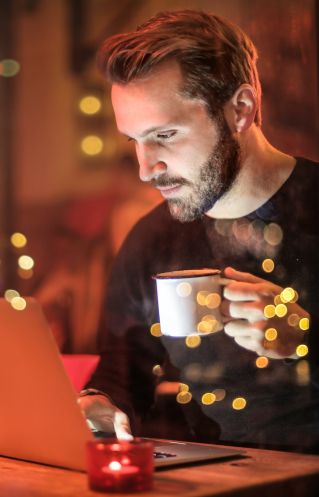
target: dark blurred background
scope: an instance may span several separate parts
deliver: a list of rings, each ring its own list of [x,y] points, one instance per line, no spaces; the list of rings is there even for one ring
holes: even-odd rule
[[[65,353],[95,353],[96,338],[100,325],[101,310],[110,265],[127,232],[135,221],[160,201],[157,193],[139,182],[135,158],[131,146],[116,132],[107,86],[95,66],[96,47],[107,35],[131,29],[158,11],[182,8],[197,8],[221,14],[239,24],[254,40],[260,55],[259,69],[263,87],[263,126],[265,134],[272,143],[288,153],[319,159],[318,120],[318,37],[318,2],[314,0],[182,0],[0,0],[0,296],[11,289],[25,295],[35,295],[42,303],[61,351]]]

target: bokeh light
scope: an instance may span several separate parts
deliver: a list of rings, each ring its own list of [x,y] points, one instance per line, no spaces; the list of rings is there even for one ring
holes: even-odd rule
[[[192,394],[188,391],[182,391],[177,394],[176,399],[179,404],[186,404],[190,402],[192,398]]]
[[[12,234],[10,238],[11,244],[16,248],[21,248],[25,247],[27,243],[27,239],[25,235],[19,232],[16,232]]]
[[[84,153],[91,156],[97,155],[101,153],[103,149],[103,142],[101,138],[95,135],[89,135],[84,138],[81,142],[81,148]]]
[[[273,260],[269,258],[265,259],[264,259],[262,263],[262,268],[266,273],[270,273],[274,270],[275,266],[275,264]]]
[[[18,276],[23,279],[27,280],[33,277],[34,274],[33,269],[30,269],[26,270],[19,267],[17,271]]]
[[[269,363],[269,359],[268,358],[264,356],[261,356],[257,358],[255,362],[257,368],[262,369],[267,367]]]
[[[192,289],[191,285],[187,282],[181,282],[183,283],[179,283],[176,288],[176,293],[181,297],[187,297],[191,294],[192,290]]]
[[[307,385],[311,382],[310,367],[308,361],[304,359],[297,361],[295,366],[296,372],[296,378],[298,385],[303,386]]]
[[[161,330],[160,323],[155,323],[151,325],[150,331],[151,335],[155,337],[160,337],[162,334]]]
[[[179,391],[182,392],[187,392],[189,391],[189,387],[188,385],[184,383],[180,383],[179,386]]]
[[[267,318],[271,318],[275,316],[276,314],[275,310],[275,306],[270,304],[264,307],[264,316]]]
[[[226,395],[226,391],[224,389],[220,388],[216,389],[214,389],[212,393],[215,395],[216,401],[220,401],[224,400],[224,399]]]
[[[201,337],[197,335],[190,335],[186,337],[185,342],[187,347],[191,348],[195,348],[199,346],[201,342]]]
[[[243,397],[238,397],[234,399],[232,403],[232,406],[234,410],[241,410],[245,408],[247,403],[246,399]]]
[[[160,377],[164,375],[164,373],[163,368],[159,365],[155,365],[152,370],[152,372],[155,376]]]
[[[18,265],[21,269],[25,270],[29,270],[33,268],[34,266],[34,261],[31,256],[25,255],[21,255],[18,259]]]
[[[13,77],[13,76],[17,75],[20,70],[20,63],[13,59],[2,59],[0,62],[0,76],[7,77]]]
[[[293,313],[289,315],[287,320],[289,325],[293,327],[297,326],[299,323],[300,318],[298,314],[294,313]]]
[[[208,297],[209,293],[208,291],[199,291],[197,294],[196,299],[198,304],[202,306],[205,306],[206,304],[206,298]]]
[[[304,331],[310,330],[309,329],[310,323],[308,318],[304,317],[305,318],[301,318],[299,322],[299,328]]]
[[[266,225],[264,229],[264,238],[268,244],[272,246],[276,246],[280,244],[283,238],[283,233],[281,228],[278,224],[274,223],[269,223],[271,224]]]
[[[23,298],[19,296],[16,296],[11,299],[10,303],[13,308],[20,311],[25,309],[27,304],[26,300]]]
[[[284,289],[283,290],[280,294],[280,297],[283,303],[286,303],[291,302],[294,300],[295,296],[295,292],[293,288],[289,287],[288,287]]]
[[[275,314],[279,317],[283,317],[287,314],[288,310],[286,305],[284,304],[277,304],[275,308]]]
[[[307,355],[308,353],[308,349],[307,345],[303,344],[300,344],[296,349],[296,353],[298,357],[303,357]]]
[[[19,292],[13,289],[7,289],[4,294],[4,298],[9,302],[11,302],[12,299],[20,296]]]
[[[202,404],[207,405],[212,405],[216,400],[216,396],[211,392],[207,392],[202,395],[201,400]]]
[[[208,294],[205,300],[205,305],[210,309],[214,309],[219,307],[221,303],[221,297],[219,294],[215,293],[211,293],[209,294]]]
[[[277,339],[278,333],[276,329],[274,328],[268,328],[265,332],[265,338],[269,341],[273,341]]]
[[[93,115],[97,113],[101,110],[102,104],[101,105],[101,100],[95,96],[91,95],[87,95],[80,100],[79,105],[80,110],[85,114],[89,115]]]

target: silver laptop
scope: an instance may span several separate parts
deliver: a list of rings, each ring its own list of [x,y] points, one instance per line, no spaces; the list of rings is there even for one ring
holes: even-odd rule
[[[1,390],[0,413],[0,455],[78,470],[86,470],[85,451],[85,443],[94,438],[79,408],[76,393],[66,373],[56,344],[40,306],[34,299],[27,297],[25,310],[16,310],[4,299],[0,299],[0,374]],[[172,441],[155,441],[154,456],[155,467],[178,465],[192,462],[227,458],[241,455],[242,451],[213,446]]]

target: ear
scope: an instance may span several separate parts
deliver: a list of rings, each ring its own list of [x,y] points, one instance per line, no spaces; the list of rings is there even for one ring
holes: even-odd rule
[[[251,85],[244,83],[235,92],[231,98],[227,103],[225,107],[225,114],[228,124],[233,132],[241,133],[249,128],[254,123],[257,107],[257,102],[255,90]]]

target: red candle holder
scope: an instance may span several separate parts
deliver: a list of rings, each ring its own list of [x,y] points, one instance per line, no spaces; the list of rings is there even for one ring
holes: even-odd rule
[[[89,486],[91,490],[106,492],[135,492],[148,490],[152,488],[154,464],[153,463],[153,443],[148,441],[144,441],[137,439],[130,441],[122,441],[111,439],[98,439],[87,443],[87,465]]]

